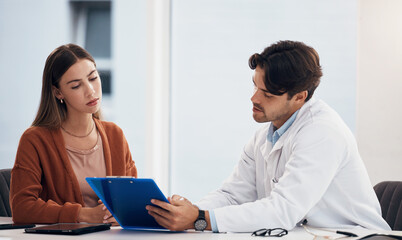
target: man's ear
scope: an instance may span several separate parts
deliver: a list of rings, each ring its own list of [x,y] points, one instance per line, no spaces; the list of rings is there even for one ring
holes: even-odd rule
[[[57,87],[53,86],[52,85],[52,89],[54,96],[57,96],[55,97],[59,99],[59,100],[64,98],[62,93],[61,92]]]
[[[295,95],[296,98],[295,99],[296,102],[304,103],[308,95],[308,91],[306,90],[301,92],[300,92]]]

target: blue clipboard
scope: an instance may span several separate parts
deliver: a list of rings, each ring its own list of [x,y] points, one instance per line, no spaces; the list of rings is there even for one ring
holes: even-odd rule
[[[168,202],[166,198],[155,183],[153,179],[125,177],[107,177],[105,178],[86,178],[88,183],[122,228],[136,230],[166,229],[161,226],[155,221],[153,217],[149,215],[147,210],[145,209],[146,205],[154,205],[149,201],[152,199],[157,199],[163,201]]]

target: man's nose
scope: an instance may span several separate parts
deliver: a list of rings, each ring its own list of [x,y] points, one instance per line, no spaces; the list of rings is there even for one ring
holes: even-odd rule
[[[259,102],[258,98],[259,100],[258,95],[258,89],[255,88],[253,92],[253,94],[251,98],[251,101],[254,103],[258,103]]]

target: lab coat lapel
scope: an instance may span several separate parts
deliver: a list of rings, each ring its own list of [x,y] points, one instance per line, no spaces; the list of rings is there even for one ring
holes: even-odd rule
[[[272,188],[271,189],[270,180],[270,174],[273,170],[273,166],[272,161],[270,164],[270,158],[272,147],[272,145],[270,141],[267,140],[269,139],[265,139],[265,143],[260,146],[261,155],[263,163],[263,172],[264,182],[263,182],[265,194],[263,195],[268,196],[269,196]]]
[[[283,145],[283,141],[282,136],[276,143],[273,147],[272,143],[266,139],[264,144],[260,147],[261,154],[264,162],[264,187],[266,195],[267,196],[269,196],[274,186],[274,183],[272,182],[272,178],[274,178],[278,164],[278,161],[281,154],[281,152]]]
[[[287,135],[288,131],[286,133],[280,137],[273,147],[270,154],[272,154],[276,151],[278,151],[282,149],[284,143],[284,139],[286,136],[284,135]]]
[[[278,180],[279,176],[277,176],[278,172],[279,163],[282,151],[283,145],[283,138],[286,136],[282,135],[278,140],[273,147],[270,153],[267,163],[270,169],[268,178],[267,179],[267,184],[268,186],[268,182],[271,190],[273,189]]]
[[[294,123],[287,130],[277,141],[274,146],[267,140],[269,144],[261,147],[261,151],[264,157],[264,162],[265,170],[264,174],[265,182],[264,180],[265,186],[265,190],[268,196],[282,175],[287,161],[287,159],[282,157],[285,145],[294,130],[297,123],[297,118]],[[271,147],[265,147],[268,145]]]
[[[264,161],[268,161],[269,157],[270,154],[272,149],[272,145],[271,142],[266,139],[265,138],[265,143],[260,146],[260,148],[261,154],[264,160]]]

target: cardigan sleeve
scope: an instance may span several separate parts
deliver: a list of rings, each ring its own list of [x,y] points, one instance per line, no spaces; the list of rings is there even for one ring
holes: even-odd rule
[[[135,165],[135,163],[132,158],[131,152],[130,152],[128,143],[123,134],[123,138],[125,146],[125,152],[126,170],[126,175],[128,176],[132,176],[136,178],[137,178],[137,169]]]
[[[122,129],[114,123],[112,122],[101,121],[103,131],[104,131],[107,138],[104,144],[104,148],[109,149],[111,155],[110,159],[112,167],[112,175],[120,175],[137,177],[137,169],[134,161],[133,161],[129,146]],[[105,156],[106,162],[108,157]]]
[[[43,190],[42,182],[47,180],[42,178],[43,174],[40,158],[40,152],[44,151],[46,143],[40,139],[34,134],[27,134],[25,132],[21,138],[17,152],[15,164],[11,172],[10,195],[10,202],[13,220],[16,223],[45,223],[68,222],[77,222],[79,212],[81,208],[81,204],[67,202],[63,204],[59,204],[50,199],[46,201],[39,197]]]

